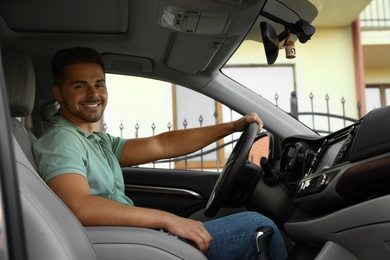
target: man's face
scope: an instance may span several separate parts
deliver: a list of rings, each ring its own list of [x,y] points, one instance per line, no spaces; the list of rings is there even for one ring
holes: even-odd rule
[[[107,103],[107,92],[104,73],[99,64],[76,64],[70,65],[65,69],[65,76],[61,86],[54,86],[54,93],[61,106],[61,115],[70,121],[81,126],[87,123],[94,123],[100,120]]]

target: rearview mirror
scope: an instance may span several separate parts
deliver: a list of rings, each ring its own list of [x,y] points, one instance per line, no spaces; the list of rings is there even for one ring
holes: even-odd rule
[[[316,30],[310,23],[304,20],[300,19],[294,24],[285,24],[285,30],[278,35],[272,25],[264,21],[260,22],[260,26],[264,49],[266,54],[267,62],[269,65],[274,64],[278,56],[279,51],[282,47],[286,49],[286,58],[295,58],[295,51],[294,44],[292,40],[290,40],[290,34],[295,34],[298,38],[301,43],[306,43],[312,37]],[[285,40],[285,44],[281,47],[279,42]]]
[[[266,54],[267,62],[269,65],[274,64],[278,56],[279,50],[279,41],[278,36],[275,30],[269,23],[265,22],[261,22],[260,25],[263,42],[264,48]]]

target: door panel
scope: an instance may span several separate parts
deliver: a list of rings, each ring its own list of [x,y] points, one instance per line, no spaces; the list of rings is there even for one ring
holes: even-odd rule
[[[184,217],[188,217],[195,212],[205,207],[210,194],[220,174],[216,172],[206,172],[182,170],[141,168],[129,167],[122,169],[126,188],[126,195],[130,197],[134,202],[138,206],[161,209]]]

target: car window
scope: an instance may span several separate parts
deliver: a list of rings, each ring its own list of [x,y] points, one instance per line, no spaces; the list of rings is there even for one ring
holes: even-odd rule
[[[184,87],[167,82],[137,77],[113,74],[107,74],[107,86],[110,99],[104,114],[102,125],[103,131],[115,136],[120,136],[124,138],[136,138],[152,136],[171,130],[199,127],[237,120],[241,115],[220,103],[202,94],[195,92]],[[149,163],[141,166],[145,167],[200,170],[221,171],[240,133],[234,133],[217,142],[212,144],[193,154],[180,158]]]
[[[305,125],[321,134],[326,135],[352,124],[360,118],[360,104],[353,104],[354,97],[346,88],[334,87],[340,84],[338,77],[327,77],[328,73],[320,74],[326,77],[328,83],[324,83],[325,80],[320,79],[315,73],[309,73],[304,68],[305,64],[310,62],[310,59],[301,59],[299,55],[310,55],[309,44],[304,46],[297,42],[297,48],[299,47],[299,54],[297,59],[289,59],[285,57],[284,50],[280,50],[278,61],[271,65],[267,65],[263,43],[252,40],[253,34],[250,33],[221,70],[222,73],[250,89],[256,93],[291,115]],[[324,55],[316,58],[323,60],[324,64],[328,64],[330,57]],[[355,82],[346,81],[343,85],[351,85]],[[380,107],[380,101],[375,101],[375,105],[369,105]],[[379,94],[379,89],[372,88],[372,96],[376,90]],[[380,89],[383,93],[382,97],[386,94],[385,90]],[[340,72],[333,67],[329,68]]]
[[[270,66],[252,65],[249,64],[245,65],[234,65],[226,66],[221,70],[224,74],[250,89],[285,111],[289,113],[291,109],[290,101],[292,92],[295,91],[294,87],[295,83],[294,74],[294,67],[289,65],[283,66]]]

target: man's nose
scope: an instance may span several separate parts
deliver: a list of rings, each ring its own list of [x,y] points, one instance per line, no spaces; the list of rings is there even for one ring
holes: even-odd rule
[[[87,95],[90,96],[97,96],[97,92],[96,88],[92,85],[88,85],[87,91]]]

